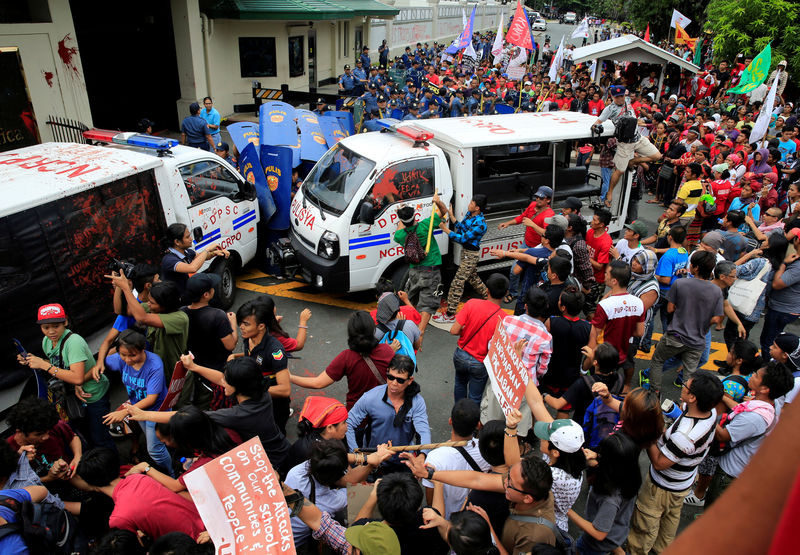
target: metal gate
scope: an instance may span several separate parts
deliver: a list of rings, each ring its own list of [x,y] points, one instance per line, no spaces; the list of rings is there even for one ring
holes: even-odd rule
[[[81,134],[89,129],[86,125],[78,121],[66,118],[53,116],[49,116],[46,123],[50,128],[55,142],[70,142],[87,144],[90,142]]]

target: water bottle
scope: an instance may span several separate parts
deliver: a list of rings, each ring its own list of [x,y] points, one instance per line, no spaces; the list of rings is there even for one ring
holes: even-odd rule
[[[672,400],[666,399],[662,404],[662,412],[664,416],[673,420],[674,420],[681,416],[682,412],[681,410]]]

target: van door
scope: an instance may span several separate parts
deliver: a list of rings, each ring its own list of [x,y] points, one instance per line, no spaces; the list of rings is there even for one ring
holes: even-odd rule
[[[180,166],[179,170],[187,191],[189,200],[188,213],[189,227],[193,236],[194,248],[199,251],[212,244],[220,244],[224,248],[236,250],[242,256],[242,252],[254,249],[257,238],[256,223],[257,216],[255,201],[248,199],[243,189],[244,184],[226,167],[214,160],[207,159],[196,161]]]
[[[361,203],[368,202],[372,204],[376,220],[373,225],[358,222],[359,210],[357,209],[350,227],[349,240],[351,279],[351,284],[370,283],[378,268],[380,274],[393,261],[404,254],[402,246],[394,242],[392,236],[397,227],[397,209],[406,203],[414,206],[417,213],[430,215],[433,195],[437,187],[436,170],[436,157],[429,157],[402,160],[386,167],[380,172]]]

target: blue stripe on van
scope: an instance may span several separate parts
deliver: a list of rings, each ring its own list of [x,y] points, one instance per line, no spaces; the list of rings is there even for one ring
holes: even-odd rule
[[[355,245],[351,245],[350,248],[351,251],[369,247],[383,245],[391,243],[391,239],[385,238],[387,239],[380,239],[376,241],[367,243],[362,243]]]
[[[389,238],[391,234],[388,233],[366,237],[353,239],[349,239],[349,245],[353,245],[357,244],[376,240]]]
[[[251,210],[238,217],[233,220],[233,224],[235,225],[244,219],[250,217],[255,216],[255,210]]]
[[[241,219],[238,223],[234,219],[234,225],[233,229],[236,230],[249,223],[256,219],[256,215],[255,211],[251,211],[245,219]]]
[[[209,234],[203,237],[201,241],[195,244],[195,249],[200,249],[208,245],[214,241],[220,239],[221,233],[219,228]]]

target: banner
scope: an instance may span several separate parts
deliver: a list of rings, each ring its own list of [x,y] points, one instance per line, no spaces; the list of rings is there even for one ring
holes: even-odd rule
[[[588,19],[584,18],[573,32],[571,35],[571,38],[589,38],[589,30]]]
[[[750,144],[756,143],[766,135],[771,118],[776,96],[781,70],[778,68],[775,78],[757,119],[752,129],[749,139]]]
[[[340,121],[335,117],[329,116],[318,116],[319,126],[325,138],[328,148],[329,148],[347,136],[343,130]]]
[[[227,126],[227,130],[238,152],[241,153],[248,143],[253,143],[256,148],[256,152],[258,152],[259,142],[259,124],[252,122],[239,122]]]
[[[739,81],[737,85],[727,91],[728,93],[741,94],[749,93],[760,85],[767,79],[771,62],[771,42],[755,57],[742,73]]]
[[[560,43],[557,51],[552,60],[548,75],[550,78],[551,82],[556,82],[558,72],[563,62],[564,55],[563,51],[564,47],[564,36],[562,35]]]
[[[527,68],[528,54],[527,50],[520,48],[517,56],[510,61],[506,72],[509,78],[516,81],[521,80],[525,74]]]
[[[169,384],[168,392],[161,405],[157,410],[160,411],[172,411],[177,402],[186,380],[187,371],[180,359],[176,364]]]
[[[260,141],[262,144],[281,145],[295,145],[297,142],[297,127],[295,123],[296,115],[294,107],[286,103],[278,101],[271,101],[261,105],[259,112],[259,123]]]
[[[462,7],[462,24],[463,28],[461,33],[456,37],[447,49],[443,53],[443,57],[444,54],[453,55],[457,53],[461,48],[460,44],[461,44],[464,33],[468,25],[465,12]]]
[[[500,17],[497,32],[491,51],[491,52],[494,57],[493,64],[498,64],[498,59],[502,53],[503,47],[503,20],[504,14],[501,10]]]
[[[317,115],[310,111],[298,109],[296,110],[297,118],[297,125],[300,131],[300,159],[316,162],[328,149],[327,143],[324,135],[320,127]]]
[[[465,49],[472,46],[472,42],[473,36],[474,20],[477,3],[473,8],[469,19],[465,28],[460,37],[459,46],[459,50]]]
[[[493,336],[489,343],[488,353],[484,361],[491,383],[494,394],[504,414],[508,415],[512,409],[519,409],[528,383],[528,374],[522,362],[517,355],[501,320],[497,325]]]
[[[649,24],[648,22],[647,27],[644,36],[643,40],[646,42],[651,42],[650,37],[650,33]]]
[[[256,190],[260,211],[261,221],[267,223],[276,211],[276,205],[270,189],[268,180],[263,170],[255,145],[248,143],[240,154],[239,164],[241,173],[249,183],[253,184]],[[263,144],[260,148],[264,148]]]
[[[698,37],[698,42],[695,47],[695,55],[693,61],[694,65],[699,66],[697,67],[702,67],[703,55],[702,51],[704,43],[704,39],[702,37]]]
[[[218,554],[253,553],[296,555],[289,512],[278,478],[257,436],[200,467],[184,475],[186,486],[209,533]]]
[[[676,25],[679,25],[684,28],[690,24],[691,24],[692,20],[680,13],[678,10],[674,9],[671,19],[670,26],[672,28],[676,28]]]
[[[293,164],[291,148],[268,145],[261,145],[261,154],[260,158],[269,191],[274,202],[275,209],[271,219],[267,223],[267,229],[282,230],[290,228],[290,212],[292,168],[297,167]]]
[[[517,7],[513,19],[505,36],[505,42],[533,51],[530,26],[522,5],[518,0]]]

